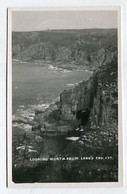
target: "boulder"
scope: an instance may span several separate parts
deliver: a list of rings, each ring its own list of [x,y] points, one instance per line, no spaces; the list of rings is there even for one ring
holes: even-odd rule
[[[47,133],[47,131],[56,131],[55,126],[54,125],[47,122],[44,122],[43,127]]]
[[[42,137],[38,136],[35,136],[35,140],[37,143],[41,143],[43,141]]]
[[[36,108],[35,111],[35,115],[37,115],[45,112],[45,108],[43,107],[39,108]]]
[[[43,132],[45,132],[46,131],[44,127],[41,127],[40,131]]]

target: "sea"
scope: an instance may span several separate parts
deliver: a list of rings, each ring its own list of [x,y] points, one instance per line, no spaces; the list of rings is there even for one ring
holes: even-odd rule
[[[51,64],[32,63],[20,62],[13,62],[12,67],[12,105],[13,121],[19,119],[26,119],[33,120],[35,115],[35,109],[40,108],[42,107],[46,109],[50,104],[55,102],[59,100],[60,93],[66,89],[67,90],[68,90],[76,85],[83,80],[88,80],[92,73],[93,72],[91,72],[87,70],[71,70],[63,69],[55,67]],[[18,122],[19,123],[13,122],[13,127],[18,127],[22,129],[22,128],[28,131],[31,126],[30,125]]]
[[[51,64],[32,63],[18,62],[13,62],[12,69],[12,99],[13,127],[12,135],[13,133],[12,139],[16,142],[17,137],[22,133],[26,132],[30,133],[32,126],[28,121],[33,121],[35,114],[35,109],[42,107],[45,109],[51,104],[59,100],[60,93],[73,87],[83,80],[88,80],[92,73],[93,72],[82,70],[71,70],[63,69],[55,67]],[[13,181],[16,182],[55,182],[64,181],[62,167],[61,168],[62,163],[59,161],[57,162],[52,162],[44,167],[42,166],[37,168],[33,168],[31,175],[31,170],[26,172],[22,174],[22,170],[13,170]],[[43,142],[38,145],[44,148],[41,151],[40,156],[49,156],[47,157],[62,155],[68,144],[72,144],[68,139],[67,141],[65,136],[58,135],[58,136],[43,136]],[[14,159],[14,165],[16,165]],[[14,142],[13,145],[15,146]]]

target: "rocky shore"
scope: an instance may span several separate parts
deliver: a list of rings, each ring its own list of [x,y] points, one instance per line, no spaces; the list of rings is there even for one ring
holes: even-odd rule
[[[117,112],[117,108],[118,102],[117,95],[118,91],[117,84],[117,61],[115,56],[112,61],[100,68],[96,71],[94,73],[88,81],[83,81],[78,84],[73,88],[69,90],[64,90],[60,95],[60,100],[54,103],[51,103],[49,107],[45,110],[42,108],[35,110],[35,120],[37,124],[38,122],[39,127],[33,125],[33,131],[40,127],[40,132],[56,131],[57,132],[67,132],[82,126],[86,128],[90,128],[96,130],[98,130],[104,126],[108,125],[112,125],[113,119],[117,126],[117,118],[118,120]]]
[[[103,158],[108,157],[113,157],[109,160],[105,160],[101,163],[96,162],[91,164],[85,164],[89,166],[89,171],[82,162],[76,161],[62,161],[60,165],[63,171],[67,175],[63,178],[70,180],[66,176],[71,172],[75,173],[74,177],[80,177],[81,180],[85,180],[84,175],[88,170],[88,180],[92,180],[94,175],[89,175],[99,173],[100,180],[104,181],[109,179],[117,181],[118,167],[118,98],[117,75],[117,58],[115,54],[111,62],[102,66],[97,70],[96,70],[88,81],[82,81],[72,89],[63,91],[60,95],[60,100],[54,103],[51,103],[47,109],[39,108],[35,110],[35,119],[30,123],[32,127],[30,131],[22,131],[18,136],[13,134],[13,167],[14,177],[19,170],[23,167],[25,167],[21,174],[26,172],[30,169],[42,168],[42,166],[49,165],[48,162],[42,162],[40,167],[40,163],[28,161],[30,158],[43,156],[49,157],[52,152],[47,155],[44,152],[44,137],[49,136],[53,138],[55,136],[64,136],[64,139],[70,142],[64,149],[62,153],[65,157],[69,155],[74,156],[92,155],[93,157],[100,156]],[[76,171],[77,167],[80,170]],[[57,154],[54,155],[56,158]]]

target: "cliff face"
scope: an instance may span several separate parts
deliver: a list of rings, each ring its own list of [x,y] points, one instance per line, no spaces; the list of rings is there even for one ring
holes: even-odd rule
[[[46,131],[50,130],[59,131],[66,131],[73,130],[81,126],[85,129],[92,129],[96,130],[100,129],[105,128],[105,130],[117,131],[118,108],[118,104],[117,93],[118,93],[117,86],[117,60],[115,54],[111,62],[99,68],[91,77],[88,81],[83,81],[78,84],[72,89],[63,91],[60,96],[60,101],[53,104],[45,111],[37,110],[36,113],[36,118],[37,122],[39,122],[41,127],[41,131]]]
[[[67,161],[63,162],[63,171],[65,171],[67,177],[69,177],[70,172],[73,172],[75,177],[79,177],[84,180],[87,175],[88,177],[87,179],[91,180],[91,175],[97,177],[99,173],[102,181],[106,180],[105,177],[107,176],[109,180],[112,179],[118,180],[118,99],[117,76],[117,60],[115,55],[111,62],[102,67],[94,73],[92,77],[86,82],[82,82],[72,90],[63,92],[60,98],[60,107],[61,119],[70,120],[74,122],[75,130],[78,126],[79,135],[77,132],[76,136],[79,136],[79,139],[74,143],[66,147],[65,153],[71,155],[76,155],[80,157],[85,156],[90,156],[94,157],[93,162],[87,161],[83,161],[83,163],[76,161]],[[97,156],[101,156],[101,160],[99,161],[95,159]],[[73,137],[74,133],[68,133]],[[80,169],[78,173],[76,169]]]
[[[117,111],[118,105],[118,99],[117,76],[117,61],[114,59],[110,64],[109,66],[105,66],[100,72],[99,71],[97,77],[98,77],[96,89],[96,91],[94,95],[93,103],[90,115],[90,120],[91,128],[95,128],[96,129],[103,126],[109,128],[111,127],[113,123],[117,125],[118,113],[118,109]]]
[[[91,129],[92,128],[96,129],[100,127],[105,125],[109,125],[113,122],[117,121],[117,62],[115,58],[111,63],[104,66],[93,74],[93,75],[88,81],[84,81],[78,84],[77,86],[72,89],[68,91],[64,91],[60,96],[60,105],[59,109],[60,113],[60,118],[66,120],[70,120],[75,123],[76,119],[80,125],[83,120],[84,120],[84,125],[86,124],[89,119]]]
[[[116,49],[117,47],[117,29],[87,29],[85,30],[56,30],[37,32],[13,32],[12,37],[13,51],[12,56],[13,54],[13,59],[29,62],[39,61],[44,62],[50,62],[56,66],[64,68],[72,68],[77,68],[77,66],[82,66],[88,69],[95,69],[102,63],[107,60]]]
[[[72,89],[68,91],[65,90],[60,96],[60,109],[59,107],[60,112],[60,116],[62,119],[69,120],[73,120],[77,119],[77,114],[75,114],[79,111],[84,110],[89,111],[91,107],[93,102],[94,95],[96,88],[97,75],[95,74],[87,81],[83,81],[76,86]]]

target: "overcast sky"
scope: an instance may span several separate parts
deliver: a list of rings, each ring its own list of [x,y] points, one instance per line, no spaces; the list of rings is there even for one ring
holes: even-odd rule
[[[51,29],[79,29],[98,28],[117,28],[117,11],[95,11],[86,10],[82,11],[13,11],[12,18],[12,30],[15,31],[35,31]]]

